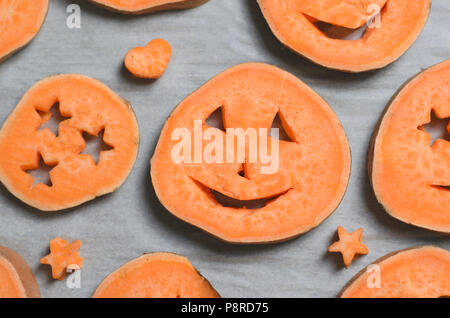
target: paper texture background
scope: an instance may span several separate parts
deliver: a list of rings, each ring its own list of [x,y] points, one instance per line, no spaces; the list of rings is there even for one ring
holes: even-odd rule
[[[80,73],[99,79],[131,103],[139,120],[141,144],[138,158],[129,178],[118,191],[63,213],[42,213],[16,200],[2,185],[0,193],[0,244],[18,251],[35,271],[43,297],[89,297],[104,277],[128,261],[146,252],[167,251],[184,254],[224,297],[334,297],[353,275],[376,259],[390,252],[418,245],[431,244],[450,249],[450,237],[406,225],[388,216],[376,202],[367,175],[367,151],[372,132],[386,104],[397,89],[409,78],[423,69],[450,57],[450,1],[434,0],[430,18],[422,34],[409,51],[395,63],[382,70],[361,74],[347,74],[322,68],[311,63],[284,48],[270,31],[255,0],[213,0],[195,9],[130,17],[108,12],[79,0],[52,0],[45,25],[35,40],[26,48],[0,64],[0,121],[4,121],[29,87],[42,78],[57,73]],[[219,241],[202,231],[178,220],[163,208],[155,196],[149,175],[149,161],[166,118],[177,104],[211,77],[236,64],[251,61],[265,62],[276,65],[296,75],[328,101],[340,119],[348,136],[353,156],[352,176],[345,198],[333,215],[317,228],[298,238],[281,244],[250,246],[236,246]],[[151,82],[132,78],[122,66],[124,56],[129,49],[158,37],[166,38],[173,46],[173,57],[165,75],[159,81]],[[51,281],[49,266],[39,265],[39,259],[48,253],[48,241],[56,236],[83,240],[81,255],[85,258],[80,289],[68,289],[64,281]],[[349,269],[343,269],[339,255],[326,253],[339,224],[352,231],[364,227],[364,241],[371,250],[370,255],[359,258]],[[66,28],[66,7],[74,2],[81,6],[81,29]]]

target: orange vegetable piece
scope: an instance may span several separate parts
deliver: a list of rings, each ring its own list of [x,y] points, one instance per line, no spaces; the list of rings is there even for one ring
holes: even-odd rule
[[[148,43],[145,47],[136,47],[128,52],[125,58],[125,66],[135,77],[156,79],[161,77],[168,65],[170,60],[172,51],[169,43],[163,39],[154,39]]]
[[[302,0],[297,2],[298,7],[302,13],[314,18],[314,19],[336,25],[348,28],[355,29],[360,27],[367,23],[373,14],[372,8],[378,8],[380,11],[388,0]]]
[[[186,9],[195,7],[203,4],[209,0],[87,0],[106,9],[117,12],[127,14],[138,14],[151,13],[159,11],[167,10]]]
[[[376,261],[356,275],[344,288],[340,294],[341,298],[427,298],[450,297],[450,254],[447,250],[431,246],[426,246],[403,250],[389,254]]]
[[[187,258],[177,255],[169,253],[154,253],[144,255],[129,262],[108,276],[97,288],[92,297],[97,298],[219,298],[220,296],[209,283],[192,265]]]
[[[409,81],[396,95],[387,109],[373,136],[369,160],[369,173],[376,197],[390,215],[404,222],[439,232],[450,233],[450,215],[449,211],[450,199],[450,140],[438,139],[431,145],[431,138],[425,125],[430,122],[432,113],[443,120],[448,120],[447,132],[450,132],[450,59],[426,70]]]
[[[19,254],[12,250],[5,247],[0,247],[0,298],[40,298],[40,291],[36,280],[31,270],[26,262]]]
[[[275,36],[286,46],[306,58],[320,65],[333,69],[350,72],[360,72],[382,68],[398,59],[415,41],[424,27],[430,11],[431,0],[387,0],[383,8],[379,27],[368,28],[361,39],[355,40],[345,40],[330,38],[319,29],[307,15],[308,12],[318,18],[322,18],[340,25],[354,26],[360,25],[362,21],[354,18],[353,15],[363,10],[364,6],[349,6],[347,5],[359,3],[363,4],[365,1],[335,0],[311,0],[307,1],[291,0],[258,0],[259,5],[266,20]],[[385,1],[375,1],[381,5]]]
[[[0,62],[2,61],[26,45],[36,36],[44,22],[48,9],[48,0],[0,0]]]
[[[69,244],[67,241],[61,238],[55,238],[50,241],[50,254],[40,259],[40,263],[50,265],[52,269],[52,278],[60,280],[64,279],[67,270],[70,266],[75,265],[79,268],[82,268],[83,258],[79,256],[78,252],[82,244],[80,240],[77,240]]]
[[[136,159],[139,141],[137,121],[130,105],[105,85],[94,79],[80,75],[72,75],[51,76],[35,84],[25,95],[7,119],[0,132],[0,179],[9,191],[25,203],[44,211],[53,211],[73,207],[102,195],[115,191],[126,179]],[[96,163],[91,155],[83,153],[86,143],[82,133],[97,137],[103,131],[103,140],[111,149],[100,152],[99,159]],[[34,179],[29,171],[39,168],[40,157],[47,166],[53,166],[50,172],[51,185],[40,183],[34,185]],[[56,107],[64,120],[60,122],[56,136],[50,129],[41,127],[52,115],[52,107]]]
[[[326,102],[305,84],[294,76],[274,66],[258,63],[249,63],[236,66],[218,75],[188,97],[172,112],[163,129],[151,162],[151,177],[158,198],[167,209],[176,216],[226,241],[239,243],[272,242],[285,240],[302,234],[317,226],[333,212],[340,203],[348,183],[351,161],[349,146],[343,129],[338,119]],[[225,128],[260,129],[270,129],[277,113],[290,141],[279,140],[279,170],[262,174],[263,162],[251,162],[249,158],[231,163],[196,161],[194,150],[189,156],[190,160],[177,163],[171,155],[179,141],[171,137],[179,128],[194,136],[195,121],[200,122],[205,131],[208,127],[225,140],[228,133],[208,125],[205,121],[220,108]],[[242,208],[223,206],[212,193],[216,193],[244,203]],[[264,206],[255,209],[247,208],[249,201],[268,198]],[[255,145],[259,152],[261,144],[271,145],[273,138],[264,136],[260,140],[268,140]],[[209,143],[203,141],[203,153]]]
[[[363,229],[361,228],[352,233],[348,233],[342,226],[338,226],[337,230],[338,232],[339,240],[331,245],[328,250],[330,252],[338,252],[342,254],[343,259],[345,267],[349,267],[352,263],[354,259],[357,254],[364,255],[368,254],[369,250],[366,245],[362,244],[362,239]]]

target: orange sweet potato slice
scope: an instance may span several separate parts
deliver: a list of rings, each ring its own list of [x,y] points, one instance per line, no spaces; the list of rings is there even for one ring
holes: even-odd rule
[[[431,145],[431,136],[423,127],[430,122],[432,112],[439,118],[446,119],[450,118],[450,59],[426,70],[408,82],[399,92],[388,107],[382,119],[373,136],[371,149],[369,157],[369,173],[376,197],[390,215],[404,222],[439,232],[450,233],[450,216],[449,212],[450,194],[450,140],[438,139]],[[446,129],[450,133],[450,123]]]
[[[355,40],[345,40],[330,38],[319,29],[301,10],[303,1],[295,0],[258,0],[262,12],[272,31],[279,40],[290,49],[310,60],[325,67],[349,72],[360,72],[382,68],[398,59],[414,42],[419,35],[425,24],[430,10],[431,0],[388,0],[382,10],[379,28],[368,28],[361,39]]]
[[[102,83],[94,79],[79,75],[58,75],[44,79],[33,86],[25,95],[7,119],[0,132],[0,180],[12,194],[27,204],[44,211],[53,211],[73,207],[99,196],[115,191],[126,179],[136,159],[139,141],[137,121],[130,105]],[[104,133],[102,141],[112,149],[100,152],[99,159],[96,163],[91,155],[82,153],[86,144],[83,134],[98,136],[100,132]],[[41,157],[45,165],[53,167],[49,173],[51,184],[38,183],[34,186],[34,178],[28,171],[38,169]],[[41,127],[52,115],[52,108],[58,108],[64,120],[60,122],[56,135],[48,128]]]
[[[372,17],[375,12],[372,8],[377,8],[379,12],[384,6],[387,0],[300,0],[302,1],[297,1],[298,9],[303,13],[317,20],[348,28],[356,29],[364,25]]]
[[[36,36],[44,22],[48,9],[48,0],[0,0],[0,62],[8,57],[26,45]]]
[[[170,44],[163,39],[154,39],[148,43],[145,47],[137,47],[129,51],[126,56],[124,63],[126,68],[136,77],[152,79],[157,79],[162,76],[170,61],[172,50]]]
[[[177,255],[169,253],[154,253],[144,255],[127,263],[111,274],[98,286],[92,297],[95,298],[219,298],[220,296],[209,283],[192,265],[187,258]]]
[[[450,296],[450,253],[446,250],[436,247],[426,246],[399,251],[389,254],[378,260],[370,267],[363,270],[350,281],[340,294],[341,298],[431,298],[446,297]],[[372,267],[377,264],[376,268]]]
[[[121,13],[128,14],[138,14],[151,13],[159,11],[167,10],[186,9],[195,7],[203,4],[209,0],[87,0],[109,10]]]
[[[55,279],[62,280],[66,275],[67,269],[73,269],[72,267],[76,266],[76,269],[81,269],[83,262],[83,258],[79,256],[78,252],[82,244],[80,240],[77,240],[69,244],[67,241],[61,238],[55,238],[50,241],[50,254],[40,259],[40,263],[50,265],[52,269],[52,277]]]
[[[40,293],[38,285],[34,276],[31,270],[24,259],[19,254],[12,250],[5,247],[0,247],[0,298],[40,298]]]
[[[344,264],[347,268],[351,265],[354,259],[357,254],[362,255],[368,255],[369,251],[368,247],[362,243],[362,239],[363,229],[361,228],[352,233],[348,233],[342,226],[338,226],[338,234],[339,240],[331,245],[328,250],[330,252],[338,252],[342,254]]]
[[[249,63],[236,66],[217,76],[188,97],[175,109],[164,126],[151,162],[151,177],[157,196],[165,207],[176,216],[226,241],[238,243],[275,242],[295,237],[319,225],[337,208],[345,192],[349,177],[351,160],[348,142],[339,120],[325,101],[301,81],[292,75],[274,66],[257,63]],[[225,141],[229,133],[210,126],[205,121],[220,108],[222,109],[224,128],[269,129],[278,114],[284,129],[291,141],[279,140],[279,170],[263,174],[260,169],[263,163],[250,161],[248,156],[242,161],[221,163],[217,162],[195,161],[195,152],[190,157],[191,161],[176,162],[171,155],[178,142],[172,135],[181,128],[195,136],[195,121],[200,122],[203,127],[224,136]],[[243,202],[246,207],[252,200],[269,199],[264,206],[255,209],[225,206],[218,201],[213,192]],[[264,136],[260,140],[267,139],[267,144],[271,145],[273,138]],[[264,146],[257,142],[258,151]],[[208,146],[206,141],[203,145],[205,152]],[[229,151],[225,149],[226,157]]]

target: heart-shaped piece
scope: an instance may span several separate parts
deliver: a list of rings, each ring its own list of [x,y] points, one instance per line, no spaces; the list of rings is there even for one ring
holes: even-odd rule
[[[163,39],[154,39],[148,43],[145,47],[138,47],[134,48],[128,52],[125,58],[125,66],[131,74],[137,77],[144,78],[156,79],[161,77],[167,67],[171,57],[171,47],[169,43]]]

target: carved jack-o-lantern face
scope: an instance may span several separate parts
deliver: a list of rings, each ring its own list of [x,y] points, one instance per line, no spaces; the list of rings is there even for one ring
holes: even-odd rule
[[[69,208],[115,190],[122,184],[133,166],[137,153],[139,140],[137,122],[130,105],[104,85],[96,80],[79,75],[59,75],[44,79],[32,87],[25,95],[6,121],[0,133],[0,180],[14,195],[26,203],[39,209],[48,211]],[[107,147],[100,152],[98,160],[84,152],[86,145],[86,136],[103,136],[103,140]],[[31,172],[39,168],[40,160],[42,165],[49,166],[50,183],[37,183]],[[61,121],[56,131],[45,127],[47,122],[59,113]]]
[[[353,0],[258,0],[259,5],[270,27],[277,38],[289,48],[310,60],[325,67],[352,72],[360,72],[384,67],[397,59],[411,46],[422,30],[426,22],[430,10],[431,0]],[[330,37],[317,26],[317,22],[324,22],[352,29],[361,27],[367,20],[369,25],[361,38],[354,40],[342,40],[334,37]],[[381,12],[381,17],[373,15]]]
[[[177,216],[225,240],[235,242],[263,242],[283,240],[305,232],[321,223],[338,205],[346,189],[350,170],[350,151],[345,134],[336,116],[325,102],[302,82],[290,74],[272,66],[257,63],[239,65],[217,76],[187,98],[171,114],[163,130],[151,163],[152,181],[159,199],[168,210]],[[184,131],[193,137],[200,128],[204,131],[203,140],[220,140],[217,144],[224,144],[225,151],[217,157],[218,146],[212,152],[207,141],[200,145],[195,140],[186,147],[192,160],[176,161],[173,156],[179,149],[180,131]],[[274,140],[266,134],[277,114],[290,141]],[[218,108],[222,108],[224,131],[209,127],[206,121]],[[236,144],[229,146],[226,141],[235,140],[236,134],[230,134],[230,128],[249,132],[244,146]],[[222,205],[213,193],[240,201],[243,208]],[[253,209],[247,208],[256,199],[269,199],[264,206]],[[257,147],[258,160],[252,160],[252,151]],[[218,160],[203,160],[209,152]],[[238,159],[239,148],[245,148],[245,155]],[[250,137],[252,130],[257,137],[252,144]],[[261,158],[265,152],[271,160],[265,161]],[[200,147],[200,156],[196,159],[196,147]]]
[[[450,216],[449,212],[450,200],[450,141],[446,139],[445,134],[441,134],[442,138],[432,141],[429,126],[433,113],[447,126],[443,128],[450,134],[450,87],[449,83],[450,73],[450,59],[425,71],[413,79],[400,91],[387,110],[373,138],[373,150],[371,155],[370,172],[374,189],[379,202],[383,205],[389,214],[405,222],[440,232],[450,233]]]

